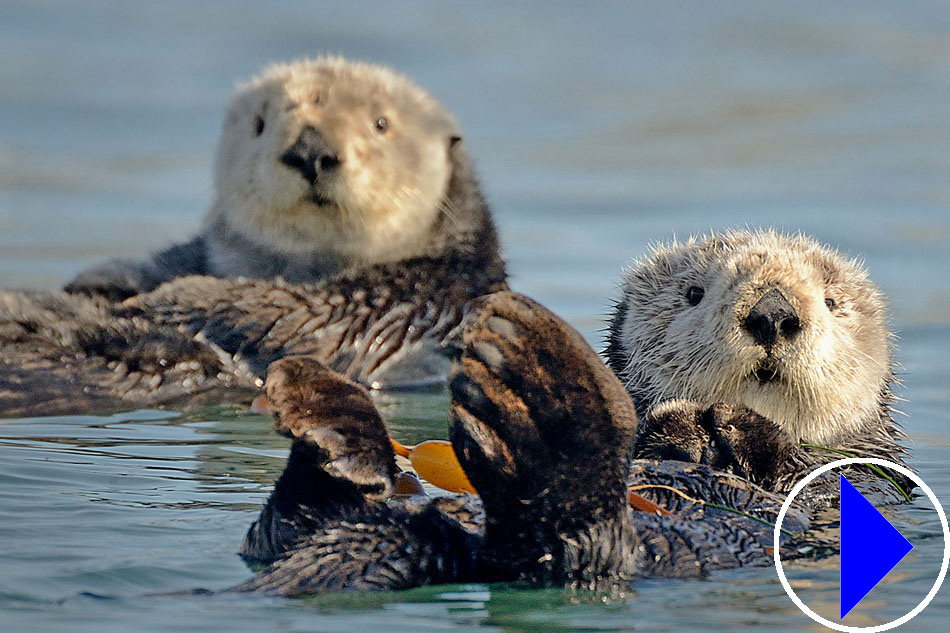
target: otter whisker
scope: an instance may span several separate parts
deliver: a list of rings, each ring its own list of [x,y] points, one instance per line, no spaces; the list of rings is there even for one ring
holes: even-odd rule
[[[461,226],[459,216],[451,200],[444,196],[440,200],[440,209],[451,222],[457,227]]]

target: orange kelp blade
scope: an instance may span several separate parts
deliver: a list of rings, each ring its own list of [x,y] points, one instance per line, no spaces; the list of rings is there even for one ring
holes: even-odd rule
[[[416,472],[424,479],[433,485],[451,492],[477,493],[467,478],[458,461],[450,442],[442,440],[429,440],[414,446],[404,446],[392,439],[391,441],[396,454],[408,458]]]
[[[460,492],[477,493],[467,478],[458,461],[450,442],[441,440],[429,440],[414,446],[404,446],[395,440],[391,440],[395,453],[410,460],[413,467],[420,476],[431,484],[451,492]],[[672,513],[633,491],[628,491],[628,503],[633,510],[669,517]]]
[[[416,447],[407,447],[401,444],[397,441],[391,438],[391,443],[393,447],[394,452],[398,455],[406,458],[410,458],[411,451]]]
[[[251,403],[249,409],[251,413],[266,415],[272,414],[274,412],[265,394],[258,394]]]

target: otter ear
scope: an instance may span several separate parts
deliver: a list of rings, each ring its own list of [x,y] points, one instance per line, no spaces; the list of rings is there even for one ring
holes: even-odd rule
[[[449,149],[452,149],[462,141],[462,136],[453,135],[449,137]]]

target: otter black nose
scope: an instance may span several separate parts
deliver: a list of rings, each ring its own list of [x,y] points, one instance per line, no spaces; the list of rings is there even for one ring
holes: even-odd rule
[[[802,329],[798,314],[780,290],[773,288],[766,292],[753,307],[743,322],[743,328],[761,345],[768,347],[774,345],[779,338],[791,339]]]
[[[318,179],[320,173],[331,170],[339,165],[341,161],[334,151],[315,128],[308,126],[303,129],[293,145],[280,156],[280,161],[289,167],[298,171],[310,184],[314,184]]]

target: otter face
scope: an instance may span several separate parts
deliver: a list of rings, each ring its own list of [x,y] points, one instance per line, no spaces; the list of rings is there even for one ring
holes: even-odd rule
[[[652,255],[626,272],[621,309],[624,313],[613,334],[624,358],[612,361],[642,411],[670,398],[688,398],[706,406],[720,402],[743,405],[774,421],[795,439],[818,443],[832,441],[878,418],[892,378],[891,350],[883,297],[860,266],[808,238],[761,232],[739,232],[657,248]]]
[[[288,254],[329,253],[351,261],[390,261],[411,255],[424,242],[445,204],[444,197],[452,171],[452,147],[459,139],[457,126],[451,116],[431,97],[407,79],[385,68],[333,58],[274,65],[237,91],[225,121],[217,159],[215,212],[249,239]]]

